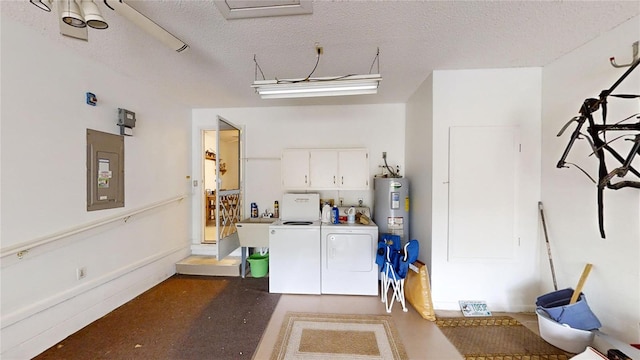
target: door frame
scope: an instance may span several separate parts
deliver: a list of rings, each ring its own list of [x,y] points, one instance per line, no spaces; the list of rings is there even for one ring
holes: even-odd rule
[[[204,243],[205,215],[206,207],[204,193],[204,165],[205,161],[204,148],[204,133],[207,131],[216,131],[216,137],[219,132],[219,122],[222,120],[239,131],[239,182],[240,200],[239,209],[241,219],[243,215],[242,197],[245,192],[244,186],[244,182],[245,165],[243,161],[245,149],[244,140],[244,127],[237,125],[223,117],[217,114],[208,121],[192,127],[192,210],[191,221],[192,225],[191,240],[191,251],[192,255],[216,256],[218,259],[226,257],[230,253],[237,250],[239,257],[239,241],[236,234],[233,243],[237,242],[237,246],[226,247],[222,252],[219,252],[219,240],[214,243]],[[216,153],[219,153],[218,143],[220,142],[216,140]],[[216,164],[216,172],[220,168]],[[219,190],[215,192],[219,195]]]

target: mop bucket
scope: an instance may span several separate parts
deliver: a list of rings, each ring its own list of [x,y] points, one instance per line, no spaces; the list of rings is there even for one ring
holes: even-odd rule
[[[548,314],[539,307],[536,311],[538,322],[540,336],[549,343],[559,348],[568,352],[577,354],[583,352],[586,348],[586,347],[591,345],[594,337],[594,332],[576,329],[561,324],[550,318]]]
[[[589,307],[583,293],[580,293],[578,300],[573,304],[569,304],[574,291],[573,289],[568,288],[543,295],[537,298],[536,305],[538,308],[544,310],[549,316],[553,320],[561,324],[565,324],[574,329],[587,330],[593,330],[601,327],[601,323]]]
[[[263,255],[259,253],[254,253],[248,257],[248,261],[250,265],[251,275],[255,278],[259,278],[263,277],[267,274],[268,270],[268,265],[269,255],[268,253]]]

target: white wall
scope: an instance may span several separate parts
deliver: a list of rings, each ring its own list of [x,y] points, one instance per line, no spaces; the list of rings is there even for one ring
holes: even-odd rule
[[[431,216],[431,229],[428,222],[420,226],[414,226],[412,237],[430,239],[431,247],[430,259],[425,260],[431,262],[432,296],[435,307],[441,309],[459,309],[458,300],[485,300],[493,311],[517,311],[532,310],[535,297],[539,294],[538,253],[537,203],[539,198],[540,163],[540,115],[541,69],[536,68],[508,69],[435,71],[412,97],[407,107],[407,172],[411,177],[414,200],[412,219]],[[514,126],[519,128],[522,147],[517,184],[517,245],[512,259],[507,261],[480,259],[465,261],[448,259],[448,169],[449,130],[450,126]],[[421,256],[429,256],[428,250],[421,250]],[[473,148],[468,151],[482,151],[482,148]],[[430,155],[431,160],[423,159]]]
[[[203,129],[213,129],[217,114],[243,129],[244,147],[243,159],[245,188],[244,215],[248,216],[250,202],[256,202],[261,213],[267,208],[272,210],[274,201],[281,199],[283,191],[281,187],[280,159],[282,150],[286,148],[368,148],[370,157],[370,176],[381,172],[378,166],[382,164],[382,152],[386,150],[389,165],[399,165],[404,173],[404,158],[405,108],[403,104],[381,105],[321,106],[248,108],[198,109],[193,110],[192,138],[194,143],[192,155],[193,159],[194,179],[200,178],[196,170],[201,168],[201,148],[198,144]],[[345,205],[356,203],[358,198],[362,197],[366,205],[373,206],[372,190],[366,191],[322,191],[321,195],[335,199],[344,198]],[[194,243],[199,243],[200,224],[194,224]],[[203,208],[194,198],[194,214]]]
[[[1,183],[2,209],[1,334],[2,340],[0,357],[8,359],[30,358],[176,272],[174,263],[189,253],[190,197],[131,217],[126,222],[121,220],[38,247],[33,247],[20,259],[11,250],[55,234],[147,207],[152,204],[177,197],[190,191],[190,147],[189,130],[190,110],[159,94],[152,87],[137,82],[46,39],[29,28],[3,17],[1,25],[2,36]],[[118,134],[117,113],[119,107],[134,111],[138,120],[133,137],[125,137],[125,208],[86,212],[86,128]],[[85,104],[86,91],[94,92],[99,100],[96,107]],[[75,270],[86,266],[87,277],[77,281]]]
[[[411,180],[410,229],[411,238],[420,241],[420,254],[419,259],[427,265],[427,269],[431,270],[432,258],[432,195],[433,140],[433,76],[430,75],[408,101],[406,107],[406,130],[405,147],[406,177]]]
[[[542,194],[559,288],[575,287],[586,262],[594,265],[583,291],[591,308],[604,325],[601,330],[633,344],[640,342],[640,193],[639,189],[604,190],[604,211],[606,239],[600,238],[597,216],[596,186],[577,169],[559,169],[555,167],[565,148],[575,124],[561,137],[555,137],[561,127],[576,114],[586,98],[597,98],[600,92],[612,86],[627,68],[616,69],[609,64],[609,58],[614,55],[618,64],[631,62],[631,44],[640,39],[640,18],[636,17],[543,68]],[[576,142],[567,160],[577,163],[597,179],[598,160],[588,156],[591,151],[585,139]],[[610,98],[608,123],[613,123],[640,111],[639,100],[623,100]],[[636,69],[613,93],[638,94],[640,89],[640,69]],[[609,158],[607,164],[609,169],[619,166]],[[612,147],[626,146],[623,141],[613,142]],[[597,122],[601,123],[601,110],[595,114]],[[640,160],[636,158],[633,166],[640,170]],[[546,291],[554,290],[547,281]],[[639,180],[630,175],[629,179]],[[616,135],[608,135],[611,140]]]

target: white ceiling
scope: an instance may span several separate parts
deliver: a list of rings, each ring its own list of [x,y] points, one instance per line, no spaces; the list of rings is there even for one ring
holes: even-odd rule
[[[89,29],[89,42],[60,36],[55,12],[47,13],[24,1],[0,1],[2,16],[24,23],[47,38],[133,78],[173,92],[189,107],[242,107],[323,104],[351,104],[404,103],[433,70],[543,66],[640,13],[640,1],[319,1],[313,1],[313,14],[226,20],[211,0],[125,1],[131,6],[147,16],[190,46],[188,52],[176,53],[106,7],[100,0],[95,0],[109,25],[107,30]],[[314,68],[316,42],[325,49],[314,76],[333,76],[368,73],[379,47],[380,51],[379,66],[383,79],[377,95],[299,99],[261,100],[250,86],[255,77],[254,53],[267,79],[305,77]],[[631,59],[631,43],[624,54],[599,53],[605,65],[613,55],[623,62]]]

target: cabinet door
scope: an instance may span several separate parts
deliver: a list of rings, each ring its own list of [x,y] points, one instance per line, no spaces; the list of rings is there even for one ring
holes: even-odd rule
[[[281,160],[282,178],[282,184],[284,189],[307,189],[309,186],[309,151],[301,149],[288,149],[283,151]]]
[[[334,150],[310,150],[310,161],[309,165],[310,169],[310,187],[314,189],[333,189],[338,188],[338,153]]]
[[[363,149],[357,149],[355,150],[343,150],[338,152],[338,171],[339,169],[338,186],[342,189],[369,189],[369,171],[368,152]]]

